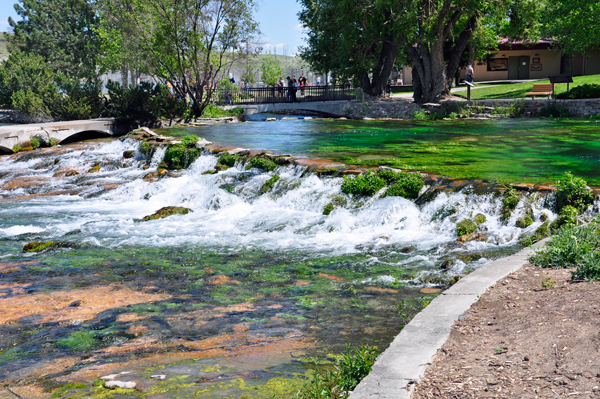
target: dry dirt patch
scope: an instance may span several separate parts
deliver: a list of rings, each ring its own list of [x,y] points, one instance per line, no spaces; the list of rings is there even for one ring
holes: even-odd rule
[[[449,339],[437,353],[431,366],[427,368],[423,380],[416,385],[414,398],[596,398],[600,397],[600,282],[589,283],[585,282],[572,283],[570,270],[552,270],[526,265],[522,269],[497,283],[454,324]]]

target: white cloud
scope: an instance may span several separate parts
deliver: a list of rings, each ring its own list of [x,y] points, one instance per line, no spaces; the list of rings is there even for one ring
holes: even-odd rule
[[[305,26],[301,23],[300,23],[296,25],[294,25],[292,29],[296,31],[302,31],[306,30]]]
[[[9,25],[8,20],[9,19],[5,19],[5,20],[0,21],[0,25]]]

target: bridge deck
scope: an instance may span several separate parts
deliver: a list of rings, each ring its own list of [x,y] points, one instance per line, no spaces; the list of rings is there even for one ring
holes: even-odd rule
[[[44,136],[58,141],[59,143],[77,134],[85,132],[94,132],[104,134],[108,136],[113,136],[117,134],[116,121],[112,118],[103,118],[101,119],[84,120],[29,124],[21,124],[5,126],[0,126],[0,153],[12,153],[15,145],[26,147],[30,146],[31,137],[36,136]]]

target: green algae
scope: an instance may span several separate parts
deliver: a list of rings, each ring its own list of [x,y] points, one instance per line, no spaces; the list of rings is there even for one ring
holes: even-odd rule
[[[92,331],[82,330],[70,334],[67,338],[57,341],[57,346],[70,349],[76,351],[85,351],[90,349],[94,347],[97,343],[96,338],[96,333]]]
[[[250,159],[250,161],[246,167],[246,169],[257,168],[261,169],[266,172],[269,172],[274,170],[277,166],[277,164],[271,160],[263,157],[256,156]]]

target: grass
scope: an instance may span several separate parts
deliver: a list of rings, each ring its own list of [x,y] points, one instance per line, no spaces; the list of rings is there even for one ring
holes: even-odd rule
[[[549,79],[540,81],[524,83],[508,84],[497,84],[493,83],[485,84],[485,86],[494,85],[495,87],[476,89],[471,91],[471,100],[497,99],[520,98],[526,98],[525,93],[530,92],[532,89],[534,83],[539,84],[550,83]],[[600,75],[591,75],[587,76],[573,77],[574,82],[570,84],[570,88],[585,84],[600,84]],[[555,87],[555,94],[566,92],[567,86],[566,84],[557,84]],[[466,92],[460,92],[454,95],[462,96],[466,98]]]

